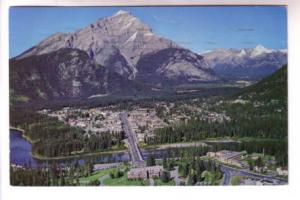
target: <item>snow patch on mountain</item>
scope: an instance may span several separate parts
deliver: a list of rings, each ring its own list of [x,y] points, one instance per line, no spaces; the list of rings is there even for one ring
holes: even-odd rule
[[[259,56],[265,53],[271,53],[275,51],[273,49],[269,49],[261,45],[257,45],[252,51],[250,56],[253,57]]]
[[[112,16],[117,16],[125,14],[129,14],[129,12],[128,11],[120,10],[114,15]]]
[[[132,42],[136,39],[138,32],[135,32],[134,35],[133,33],[131,37],[126,40],[128,41],[125,41],[124,45],[125,45],[130,42]]]
[[[153,36],[155,35],[151,32],[147,32],[143,34],[146,36]]]
[[[283,53],[288,53],[288,50],[286,49],[280,49],[279,51]]]
[[[246,56],[247,53],[246,53],[245,49],[242,49],[238,55],[236,56],[241,57]]]

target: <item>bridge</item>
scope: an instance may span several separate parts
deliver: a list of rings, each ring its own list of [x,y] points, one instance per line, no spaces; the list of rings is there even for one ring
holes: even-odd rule
[[[142,165],[144,164],[144,160],[142,156],[141,152],[137,144],[137,141],[132,129],[128,120],[128,113],[126,112],[121,112],[120,115],[120,119],[122,123],[122,127],[125,133],[128,138],[128,144],[129,150],[131,157],[132,163],[135,165]]]

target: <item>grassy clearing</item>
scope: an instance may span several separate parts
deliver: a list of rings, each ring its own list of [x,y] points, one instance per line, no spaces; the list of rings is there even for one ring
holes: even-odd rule
[[[101,177],[106,175],[112,172],[113,172],[114,169],[112,167],[111,169],[107,169],[101,170],[94,172],[91,176],[79,178],[79,181],[80,185],[85,185],[89,183],[90,182],[97,180]]]
[[[241,181],[241,177],[239,176],[233,176],[231,179],[231,185],[236,186],[234,185],[239,185],[240,181]]]
[[[171,180],[165,183],[166,182],[164,182],[159,178],[155,179],[154,180],[154,185],[157,186],[174,186],[175,185],[175,181],[173,180]]]
[[[149,183],[148,181],[140,180],[129,180],[127,179],[127,175],[125,172],[125,175],[119,178],[108,178],[103,181],[103,184],[106,186],[144,186],[149,185]]]

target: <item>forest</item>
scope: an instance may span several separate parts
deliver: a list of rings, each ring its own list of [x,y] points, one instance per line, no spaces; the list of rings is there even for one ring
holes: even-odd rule
[[[120,148],[124,137],[122,132],[110,133],[104,133],[88,136],[84,135],[84,131],[79,128],[71,127],[55,118],[40,114],[35,112],[20,110],[11,109],[10,115],[11,119],[11,126],[12,126],[24,129],[23,136],[27,139],[32,143],[32,154],[37,157],[47,158],[68,156],[72,155],[95,152],[103,151],[108,150],[115,145]]]
[[[247,88],[236,94],[230,96],[206,99],[204,103],[209,104],[208,109],[213,112],[224,113],[230,117],[230,120],[210,122],[202,119],[196,115],[187,121],[176,124],[172,124],[167,127],[155,130],[155,136],[147,141],[148,144],[157,144],[183,142],[187,142],[201,140],[209,138],[222,138],[226,137],[237,138],[250,138],[258,140],[271,139],[268,141],[280,141],[283,147],[280,151],[276,150],[278,143],[270,142],[266,145],[273,150],[268,153],[277,156],[280,163],[287,166],[288,109],[287,108],[287,67],[286,65],[272,75],[257,83]],[[195,103],[188,100],[181,102],[187,104]],[[233,103],[237,98],[241,103]],[[201,104],[204,102],[200,100]]]
[[[92,185],[98,185],[100,184],[99,180],[91,180],[83,184],[81,180],[92,176],[100,172],[94,171],[93,165],[95,163],[91,160],[81,164],[78,162],[71,162],[61,165],[54,162],[49,166],[45,166],[41,165],[36,168],[22,168],[11,166],[10,168],[11,174],[10,179],[11,185],[16,185],[20,186],[24,185],[29,186],[73,186]],[[188,178],[187,185],[194,185],[198,182],[201,182],[206,185],[217,185],[222,178],[222,174],[218,164],[212,160],[202,160],[199,158],[207,153],[208,149],[206,148],[186,148],[174,150],[170,149],[169,153],[163,157],[163,165],[166,173],[161,178],[164,183],[170,181],[170,177],[168,175],[170,170],[174,170],[175,165],[179,167],[179,175]],[[147,159],[147,165],[155,165],[156,161],[153,153]],[[117,177],[120,170],[116,169],[112,172],[117,172],[108,174],[112,177]],[[128,171],[129,163],[125,162],[123,163]],[[122,172],[122,177],[127,171]],[[178,158],[169,158],[175,156]]]

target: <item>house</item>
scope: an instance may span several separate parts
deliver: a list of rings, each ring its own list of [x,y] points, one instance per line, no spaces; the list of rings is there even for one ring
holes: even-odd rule
[[[278,174],[278,175],[283,176],[288,176],[288,170],[280,167],[279,166],[276,170]]]
[[[149,167],[134,168],[130,169],[130,170],[127,174],[128,179],[144,179],[144,180],[155,177],[159,177],[161,176],[163,171],[163,167],[161,166],[147,166]]]

